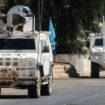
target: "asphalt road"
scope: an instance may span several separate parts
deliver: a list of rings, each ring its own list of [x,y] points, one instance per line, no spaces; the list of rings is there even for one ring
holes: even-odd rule
[[[53,88],[53,92],[51,96],[42,96],[38,99],[29,99],[27,95],[27,90],[23,90],[7,89],[2,89],[2,96],[0,96],[0,105],[105,105],[105,78],[100,78],[102,79],[79,79],[61,80],[54,80]]]

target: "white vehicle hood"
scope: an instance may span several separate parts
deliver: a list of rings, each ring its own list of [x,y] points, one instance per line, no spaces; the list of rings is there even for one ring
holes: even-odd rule
[[[92,47],[92,52],[103,52],[103,47],[94,47],[93,49]]]
[[[37,57],[37,53],[28,53],[24,52],[26,53],[20,52],[22,53],[18,52],[20,53],[8,53],[4,52],[6,53],[2,52],[4,53],[0,53],[0,58],[16,58],[20,59],[29,58],[34,58],[36,61]]]

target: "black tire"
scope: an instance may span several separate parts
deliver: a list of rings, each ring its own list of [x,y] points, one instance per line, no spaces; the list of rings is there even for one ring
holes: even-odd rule
[[[91,62],[91,78],[99,78],[99,65],[97,63],[93,62]]]
[[[48,84],[44,85],[41,86],[41,95],[51,95],[52,91],[52,87],[53,79],[53,75],[51,74],[48,80]]]
[[[33,85],[31,86],[29,86],[28,89],[28,96],[31,98],[35,98],[35,86]]]
[[[39,98],[41,94],[41,83],[40,72],[38,72],[39,78],[36,80],[35,85],[30,86],[28,89],[28,96],[31,98]]]

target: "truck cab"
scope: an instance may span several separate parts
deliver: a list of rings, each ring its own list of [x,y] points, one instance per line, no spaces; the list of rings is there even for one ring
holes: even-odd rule
[[[105,55],[104,51],[105,53],[104,42],[104,38],[102,33],[93,33],[90,37],[89,39],[90,43],[89,49],[90,53],[91,67],[91,77],[95,78],[99,77],[99,73],[101,69],[102,71],[105,67],[105,62],[104,61]]]

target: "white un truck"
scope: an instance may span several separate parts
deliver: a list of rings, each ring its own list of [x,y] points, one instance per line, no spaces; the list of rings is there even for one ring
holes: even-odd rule
[[[99,73],[101,70],[105,70],[105,22],[104,22],[101,28],[101,32],[99,33],[94,33],[90,34],[89,40],[90,42],[89,49],[90,53],[91,67],[91,77],[94,78],[98,78],[99,77]]]
[[[18,5],[13,7],[8,11],[6,17],[7,22],[5,22],[2,18],[0,21],[0,89],[3,88],[7,88],[11,87],[24,89],[28,89],[28,96],[32,98],[33,97],[38,97],[41,95],[50,95],[52,90],[52,83],[53,73],[52,69],[53,63],[53,57],[50,43],[49,38],[49,32],[44,32],[46,31],[39,32],[34,30],[35,26],[35,18],[32,14],[29,8],[25,6]]]

